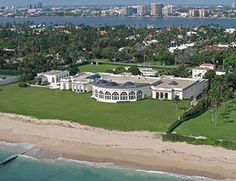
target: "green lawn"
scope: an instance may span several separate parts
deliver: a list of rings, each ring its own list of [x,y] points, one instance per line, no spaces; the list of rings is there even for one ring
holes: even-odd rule
[[[80,66],[79,67],[80,72],[95,72],[93,73],[98,72],[105,72],[106,70],[113,69],[121,66],[119,65],[103,64],[95,65],[97,64],[91,65],[92,64],[89,64]]]
[[[166,131],[169,125],[174,122],[181,113],[188,108],[189,102],[187,101],[182,101],[178,112],[174,103],[169,101],[161,101],[149,99],[144,100],[132,103],[119,103],[115,104],[101,103],[94,100],[90,97],[90,94],[78,94],[68,91],[51,90],[44,88],[20,88],[15,84],[0,87],[0,112],[14,113],[32,116],[39,118],[59,119],[75,121],[84,124],[104,128],[124,130],[138,130],[161,131]]]
[[[175,132],[186,135],[200,136],[204,136],[213,138],[218,139],[224,139],[234,141],[236,141],[236,100],[235,100],[230,103],[229,108],[229,112],[225,114],[224,107],[223,105],[219,111],[218,119],[218,123],[216,127],[215,125],[213,124],[211,115],[212,115],[211,111],[209,111],[202,115],[183,124],[175,130],[177,131]]]

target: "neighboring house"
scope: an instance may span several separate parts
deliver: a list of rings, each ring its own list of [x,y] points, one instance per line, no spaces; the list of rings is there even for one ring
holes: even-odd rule
[[[60,79],[64,78],[69,76],[69,72],[67,71],[61,71],[55,70],[51,70],[51,71],[40,73],[38,73],[36,79],[39,78],[42,80],[42,83],[48,83],[49,88],[54,89],[59,88],[60,86]]]
[[[158,71],[151,68],[139,68],[139,70],[142,76],[155,77],[158,72]]]
[[[214,64],[210,64],[204,63],[206,64],[203,64],[198,67],[193,68],[192,71],[192,78],[203,79],[205,74],[210,70],[214,70],[215,69],[215,65]]]

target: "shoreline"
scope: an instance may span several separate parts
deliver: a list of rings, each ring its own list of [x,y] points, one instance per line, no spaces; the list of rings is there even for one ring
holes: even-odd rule
[[[156,171],[180,174],[190,176],[201,176],[216,179],[236,179],[236,151],[228,150],[223,148],[200,145],[191,145],[184,143],[179,143],[163,142],[160,137],[160,133],[154,133],[145,131],[133,132],[113,131],[81,125],[73,122],[56,120],[41,120],[25,116],[12,114],[0,113],[0,140],[15,143],[28,143],[38,145],[56,153],[60,153],[64,158],[85,161],[106,163],[110,162],[122,167],[148,171]]]

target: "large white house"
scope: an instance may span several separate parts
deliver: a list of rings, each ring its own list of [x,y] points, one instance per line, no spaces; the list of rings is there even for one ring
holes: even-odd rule
[[[198,67],[193,68],[192,71],[192,78],[196,78],[200,79],[204,78],[204,76],[209,70],[213,70],[215,69],[215,65],[213,64],[203,64]]]
[[[71,90],[78,93],[92,92],[92,97],[98,101],[103,102],[111,103],[124,102],[133,102],[142,99],[150,97],[154,99],[167,100],[172,100],[177,97],[182,100],[183,99],[196,99],[207,88],[208,84],[208,80],[203,79],[183,78],[177,78],[172,76],[156,77],[135,76],[130,74],[119,74],[119,75],[108,73],[99,73],[95,74],[93,73],[88,72],[82,73],[76,75],[61,79],[60,90]]]
[[[49,83],[48,84],[49,88],[56,89],[60,87],[60,79],[64,78],[69,76],[69,72],[67,71],[60,71],[56,70],[52,70],[47,72],[38,73],[36,78],[40,78],[42,81],[43,82]]]

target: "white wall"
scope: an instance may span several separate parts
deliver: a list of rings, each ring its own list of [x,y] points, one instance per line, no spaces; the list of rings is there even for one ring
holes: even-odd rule
[[[17,82],[20,80],[21,76],[13,76],[11,77],[7,77],[7,79],[4,79],[0,80],[0,86],[3,85],[4,85]]]
[[[149,85],[147,86],[136,88],[129,88],[125,89],[125,88],[120,89],[110,88],[104,88],[93,85],[92,88],[92,97],[94,97],[97,101],[104,102],[112,103],[121,102],[125,102],[129,101],[130,102],[137,101],[137,92],[140,90],[141,90],[143,94],[142,98],[152,97],[151,96],[151,90]],[[104,94],[104,96],[106,92],[110,92],[111,94],[111,95],[115,92],[116,92],[120,95],[122,92],[126,92],[128,95],[129,98],[129,93],[131,92],[135,92],[136,98],[136,99],[128,100],[130,99],[126,100],[108,100],[104,98],[105,99],[98,98],[100,97],[95,97],[95,90],[97,90],[99,94],[99,91],[102,91]]]

